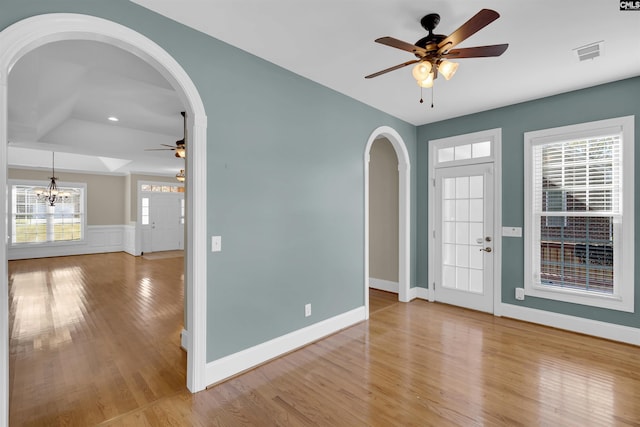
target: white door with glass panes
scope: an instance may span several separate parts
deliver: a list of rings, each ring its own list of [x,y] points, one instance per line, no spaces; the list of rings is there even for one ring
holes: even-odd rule
[[[435,300],[446,303],[487,312],[493,312],[493,258],[495,254],[493,240],[493,201],[493,162],[468,165],[438,168],[435,173],[435,251],[435,275],[434,292]]]

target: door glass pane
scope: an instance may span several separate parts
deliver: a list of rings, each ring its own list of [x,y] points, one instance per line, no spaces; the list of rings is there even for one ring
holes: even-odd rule
[[[445,222],[443,225],[443,242],[446,243],[455,243],[455,222]]]
[[[469,198],[469,177],[460,177],[456,178],[456,199],[467,198]]]
[[[455,276],[456,272],[456,268],[452,266],[448,266],[444,265],[443,268],[442,286],[446,288],[454,288],[455,290],[456,284],[456,280]]]
[[[443,198],[446,199],[454,199],[455,197],[455,179],[453,178],[447,178],[443,179]]]
[[[461,267],[468,267],[469,263],[469,246],[467,245],[456,245],[456,266]]]
[[[482,247],[484,234],[483,233],[483,223],[479,222],[469,222],[469,244],[479,247],[477,248]]]
[[[456,219],[456,215],[455,200],[445,200],[442,205],[443,207],[443,220],[446,221],[453,221]]]
[[[482,245],[477,247],[471,247],[469,254],[469,267],[475,269],[481,270],[483,267],[484,254],[481,250]]]
[[[489,157],[491,154],[491,143],[490,141],[486,141],[484,142],[476,143],[472,144],[472,157],[474,158]]]
[[[461,200],[456,200],[455,205],[456,206],[455,219],[457,221],[468,221],[469,219],[469,201],[468,199],[465,199]]]
[[[467,145],[462,145],[454,147],[455,156],[455,160],[461,160],[470,159],[471,157],[471,144],[465,144]]]
[[[443,264],[450,265],[454,265],[455,263],[455,248],[456,246],[452,244],[444,244],[443,247]]]
[[[485,244],[484,215],[484,175],[474,175],[442,178],[442,246],[442,287],[480,294],[484,293],[484,254],[482,250]]]
[[[478,176],[473,176],[469,177],[469,198],[483,198],[484,177],[481,175]]]
[[[469,289],[469,269],[465,268],[457,267],[456,270],[456,289],[466,291]]]
[[[483,216],[484,218],[483,212],[484,208],[483,199],[471,199],[469,202],[469,220],[472,221],[479,221],[479,222],[483,221]]]
[[[438,150],[438,161],[440,162],[444,162],[453,161],[454,159],[454,149],[453,147],[450,147],[446,148],[442,148]]]
[[[455,242],[458,244],[468,244],[469,242],[469,226],[468,222],[456,222],[455,225],[456,231],[456,235]]]
[[[482,293],[484,288],[483,285],[483,271],[479,269],[469,269],[469,291],[476,293]]]

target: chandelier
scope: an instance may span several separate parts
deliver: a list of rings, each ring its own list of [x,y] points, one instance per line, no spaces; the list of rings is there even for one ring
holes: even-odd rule
[[[48,186],[46,189],[40,188],[36,189],[36,196],[38,200],[49,204],[49,206],[55,206],[56,202],[64,201],[70,197],[70,194],[66,192],[60,191],[55,180],[59,179],[55,175],[55,152],[52,152],[52,175]]]

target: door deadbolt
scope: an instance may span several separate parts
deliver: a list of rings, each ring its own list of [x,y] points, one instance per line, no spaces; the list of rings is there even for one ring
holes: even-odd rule
[[[485,241],[487,242],[491,242],[492,240],[493,239],[489,236],[487,236],[486,238],[485,236]]]

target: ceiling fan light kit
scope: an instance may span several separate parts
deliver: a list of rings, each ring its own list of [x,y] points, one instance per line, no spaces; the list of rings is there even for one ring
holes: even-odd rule
[[[366,79],[374,78],[392,71],[414,64],[412,74],[418,85],[422,88],[432,88],[438,74],[442,74],[446,80],[450,80],[458,69],[459,63],[448,60],[455,59],[499,56],[508,48],[508,44],[493,45],[456,49],[454,47],[478,31],[497,19],[500,15],[495,11],[488,9],[483,9],[448,36],[432,33],[440,21],[440,16],[435,13],[425,15],[420,22],[422,26],[429,34],[412,44],[388,36],[376,39],[375,42],[406,51],[415,55],[417,59],[406,62],[366,76]]]

